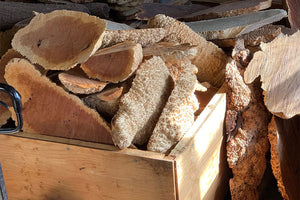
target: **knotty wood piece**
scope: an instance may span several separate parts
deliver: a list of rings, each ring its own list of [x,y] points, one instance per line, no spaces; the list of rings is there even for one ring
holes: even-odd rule
[[[153,28],[151,29],[143,29],[123,30],[111,30],[113,31],[107,30],[105,31],[102,43],[102,48],[114,45],[122,42],[129,41],[133,41],[140,44],[144,47],[148,45],[154,44],[161,41],[167,34],[166,30],[162,28]]]
[[[99,50],[85,62],[80,66],[85,73],[91,78],[97,79],[102,81],[106,81],[115,83],[123,81],[130,77],[135,71],[138,67],[142,61],[143,57],[142,50],[142,46],[134,42],[128,41],[126,42],[120,43],[110,47]]]
[[[56,10],[62,10],[62,9],[79,11],[87,13],[90,13],[87,7],[84,6],[79,4],[67,4],[63,5],[59,4],[46,4],[32,3],[14,2],[10,2],[0,1],[0,30],[5,29],[11,28],[14,24],[25,19],[30,18],[34,16],[33,11],[40,13],[47,13]]]
[[[228,166],[226,165],[224,140],[223,135],[223,125],[226,107],[226,101],[225,88],[221,88],[217,94],[212,99],[194,123],[190,129],[170,153],[170,156],[176,156],[176,162],[178,185],[178,198],[181,199],[224,199],[226,193],[228,188],[229,172]]]
[[[2,135],[0,139],[0,160],[5,177],[5,182],[9,199],[30,199],[34,200],[43,199],[69,199],[78,200],[82,199],[97,200],[100,198],[106,200],[112,199],[151,200],[155,199],[168,200],[176,200],[175,169],[173,160],[156,157],[152,159],[149,151],[148,155],[138,154],[142,151],[137,150],[133,153],[127,152],[105,151],[96,149],[36,140]]]
[[[187,14],[188,15],[181,17],[186,21],[196,21],[212,19],[224,17],[229,17],[239,15],[246,14],[257,11],[266,9],[270,7],[272,2],[271,0],[246,0],[242,1],[235,1],[227,3],[220,4],[220,5],[203,10],[198,11],[193,13],[191,12]]]
[[[71,74],[65,73],[60,73],[58,76],[58,77],[61,82],[69,91],[74,93],[77,94],[90,94],[102,91],[103,89],[107,84],[107,82],[103,82],[86,78],[85,77],[77,76]]]
[[[66,70],[75,66],[76,64],[84,62],[101,46],[101,42],[106,25],[105,21],[94,16],[90,16],[86,13],[73,11],[62,10],[58,10],[47,14],[37,14],[26,27],[18,31],[15,35],[12,41],[12,46],[23,55],[27,57],[32,63],[37,63],[46,69]]]
[[[22,112],[24,124],[23,130],[28,132],[56,136],[60,137],[73,138],[88,141],[107,143],[112,145],[111,132],[109,125],[99,116],[97,112],[85,106],[81,100],[75,96],[69,94],[45,77],[40,74],[29,62],[23,59],[14,59],[6,66],[5,77],[8,83],[14,87],[22,96]]]
[[[224,52],[214,44],[205,40],[204,38],[200,36],[186,25],[183,23],[173,18],[162,15],[156,15],[155,17],[148,21],[148,27],[152,28],[156,28],[160,27],[165,29],[168,32],[167,37],[164,38],[164,41],[171,42],[177,42],[181,44],[185,43],[189,43],[192,45],[198,45],[198,56],[192,60],[192,64],[196,65],[198,69],[197,77],[200,82],[208,82],[215,86],[219,87],[223,84],[224,80],[224,75],[225,67],[228,58]]]
[[[265,92],[265,96],[264,101],[269,111],[278,116],[284,118],[290,118],[296,115],[300,114],[299,100],[300,91],[299,82],[300,76],[299,65],[300,59],[298,53],[299,45],[297,45],[300,41],[300,31],[290,36],[285,36],[277,38],[271,42],[266,44],[262,42],[261,47],[262,51],[256,52],[247,69],[245,72],[245,82],[250,83],[259,75],[262,83],[262,88]]]
[[[218,39],[234,38],[259,28],[265,25],[273,23],[282,19],[287,16],[286,11],[279,9],[270,9],[270,10],[254,12],[254,13],[245,14],[237,16],[206,20],[193,22],[187,22],[186,25],[199,34],[207,39],[207,40]]]
[[[138,8],[140,12],[136,14],[136,19],[141,20],[148,20],[152,18],[156,15],[159,14],[163,14],[167,16],[175,18],[175,19],[180,18],[191,13],[193,13],[197,11],[202,10],[209,8],[208,6],[201,5],[197,4],[189,5],[171,5],[159,3],[144,3]]]

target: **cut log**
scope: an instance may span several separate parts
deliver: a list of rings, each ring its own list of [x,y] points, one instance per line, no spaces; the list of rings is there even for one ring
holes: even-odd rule
[[[106,30],[104,34],[104,37],[102,43],[102,48],[105,47],[111,46],[122,42],[129,41],[133,41],[140,44],[144,47],[148,45],[156,43],[160,41],[165,37],[167,33],[165,29],[161,28],[155,28],[151,29],[144,29],[124,30],[118,30],[112,31]]]
[[[158,57],[153,57],[153,58],[142,63],[137,71],[130,90],[121,98],[120,107],[117,113],[112,120],[112,130],[114,143],[123,149],[131,145],[135,139],[136,144],[142,144],[147,141],[151,134],[173,87],[173,82],[170,76],[170,74],[163,60]]]
[[[288,18],[292,29],[294,29],[299,30],[300,28],[300,14],[299,16],[300,8],[300,2],[297,0],[285,0],[288,7]]]
[[[260,11],[256,12],[237,16],[220,18],[216,19],[207,20],[192,22],[187,22],[186,25],[199,34],[204,37],[208,40],[217,39],[221,39],[234,38],[259,28],[265,25],[273,23],[279,21],[285,17],[287,17],[286,11],[279,9],[270,9],[272,10]]]
[[[266,9],[270,7],[271,7],[272,0],[245,0],[241,1],[235,1],[227,3],[222,4],[214,7],[203,10],[188,13],[187,15],[182,17],[185,21],[196,21],[212,19],[218,18],[235,16],[239,15],[246,14]]]
[[[195,117],[194,112],[199,109],[199,104],[197,98],[194,93],[198,82],[196,75],[197,67],[191,64],[185,67],[181,73],[162,112],[150,138],[147,146],[147,150],[163,153],[165,154],[175,144],[181,139],[193,124]]]
[[[76,139],[95,142],[112,144],[111,131],[108,124],[99,116],[97,112],[85,106],[81,100],[77,97],[69,94],[47,78],[43,76],[36,70],[34,66],[24,59],[14,59],[6,66],[5,77],[7,83],[11,85],[21,94],[22,100],[22,112],[24,124],[23,130],[33,133]]]
[[[77,76],[71,74],[65,73],[60,73],[58,77],[61,82],[67,89],[69,91],[76,94],[90,94],[102,91],[103,89],[107,84],[107,82],[103,82],[86,78],[85,77]]]
[[[234,47],[237,41],[240,40],[244,40],[245,47],[246,46],[259,46],[262,42],[267,43],[272,41],[273,40],[282,33],[281,28],[281,26],[273,25],[269,24],[260,28],[235,38],[223,39],[218,40],[213,40],[214,43],[223,48],[226,47]]]
[[[219,87],[224,83],[224,77],[225,67],[228,58],[224,52],[214,44],[205,40],[204,38],[200,36],[187,26],[183,23],[173,18],[162,15],[156,15],[155,17],[148,21],[148,27],[157,27],[165,28],[166,31],[168,31],[168,36],[163,40],[169,42],[177,42],[181,44],[185,43],[189,43],[192,45],[198,45],[198,55],[192,62],[198,69],[197,77],[200,82],[209,82],[213,85]]]
[[[269,148],[268,140],[267,136],[268,132],[269,114],[263,103],[263,97],[260,88],[259,80],[249,85],[246,85],[243,80],[243,75],[247,62],[239,63],[239,60],[246,60],[243,51],[237,50],[233,56],[237,59],[228,64],[226,68],[226,73],[227,93],[228,99],[226,117],[226,133],[228,134],[227,151],[227,160],[230,168],[232,169],[233,177],[230,181],[230,189],[232,200],[245,199],[258,199],[258,193],[257,188],[263,177],[266,167],[266,154]]]
[[[281,169],[278,151],[278,139],[279,137],[274,117],[273,117],[268,127],[268,136],[270,144],[271,160],[271,165],[273,174],[277,181],[278,190],[279,190],[282,196],[285,200],[287,200],[289,199],[285,189],[285,187],[282,180]]]
[[[12,46],[23,55],[27,57],[32,63],[38,63],[46,69],[66,70],[72,68],[78,63],[84,62],[101,46],[101,42],[106,25],[105,21],[93,16],[89,16],[88,14],[80,12],[63,10],[59,10],[46,14],[39,14],[35,16],[27,26],[16,33],[12,41]]]
[[[115,83],[120,82],[125,80],[133,74],[136,70],[142,61],[143,57],[141,44],[129,41],[128,42],[120,43],[111,47],[99,50],[84,63],[81,66],[84,72],[91,78],[98,79],[102,81],[106,81]]]
[[[16,23],[25,19],[30,18],[34,16],[33,11],[40,13],[48,13],[55,10],[64,10],[62,9],[70,10],[79,11],[87,13],[90,13],[87,7],[84,6],[79,4],[63,4],[65,5],[57,4],[48,4],[32,3],[12,2],[8,2],[0,1],[0,30],[7,29],[11,28]]]
[[[136,14],[136,19],[141,20],[148,20],[152,18],[156,15],[159,14],[163,14],[167,16],[175,18],[175,19],[180,18],[191,13],[193,13],[197,11],[202,10],[209,8],[208,6],[200,5],[196,4],[190,5],[170,5],[158,3],[144,3],[138,8],[140,12]]]
[[[278,116],[284,118],[290,118],[296,115],[300,114],[300,108],[299,104],[300,94],[300,89],[299,85],[300,75],[299,65],[300,61],[299,53],[300,31],[290,36],[285,36],[277,38],[271,42],[266,44],[262,42],[261,47],[262,51],[256,52],[247,69],[245,72],[245,82],[250,83],[259,75],[262,83],[262,88],[265,92],[265,96],[264,101],[269,111]]]

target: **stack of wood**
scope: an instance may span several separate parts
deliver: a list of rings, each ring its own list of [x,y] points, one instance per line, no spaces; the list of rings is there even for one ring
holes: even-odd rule
[[[109,1],[111,9],[121,10],[129,16],[141,10],[134,18],[147,22],[146,28],[135,29],[124,24],[114,24],[83,12],[60,10],[46,14],[38,13],[27,23],[20,24],[14,29],[0,35],[0,45],[7,43],[5,48],[1,48],[5,53],[0,60],[0,81],[12,85],[20,92],[22,99],[24,126],[23,130],[27,132],[116,145],[121,149],[128,148],[138,148],[168,154],[176,143],[183,137],[212,96],[224,84],[227,88],[226,134],[227,159],[233,175],[230,183],[231,199],[259,199],[258,188],[266,170],[266,155],[270,150],[272,155],[271,165],[280,191],[284,199],[299,199],[300,177],[296,175],[300,165],[298,159],[291,159],[290,155],[299,152],[299,116],[299,106],[296,102],[298,93],[297,81],[299,76],[297,51],[300,34],[285,26],[287,11],[282,9],[271,9],[272,0],[245,0],[220,4],[216,6],[195,4],[191,5],[179,5],[186,2],[180,2],[175,5],[157,4],[141,1]],[[289,19],[293,29],[300,28],[295,14],[289,8]],[[7,119],[15,117],[8,112],[1,116],[0,124],[5,124]],[[271,121],[273,113],[276,119]]]

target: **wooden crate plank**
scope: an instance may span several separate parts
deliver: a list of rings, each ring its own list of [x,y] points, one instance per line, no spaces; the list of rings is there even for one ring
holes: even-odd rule
[[[186,199],[192,200],[211,199],[223,199],[227,190],[226,185],[228,185],[229,173],[226,164],[225,149],[223,135],[223,125],[226,107],[226,96],[224,92],[224,86],[213,98],[195,122],[192,128],[178,144],[170,154],[172,156],[176,156],[176,164],[179,200]]]
[[[0,161],[2,166],[9,199],[25,199],[38,200],[42,199],[47,200],[53,199],[76,200],[87,199],[91,200],[96,199],[129,199],[133,200],[138,199],[162,199],[171,200],[176,198],[174,174],[174,161],[167,159],[154,159],[145,157],[129,155],[114,151],[107,151],[64,144],[11,136],[0,135]]]

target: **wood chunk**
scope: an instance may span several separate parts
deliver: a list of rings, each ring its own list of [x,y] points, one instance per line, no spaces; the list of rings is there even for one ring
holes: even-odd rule
[[[300,18],[299,14],[300,10],[300,2],[296,0],[286,0],[286,3],[288,7],[288,18],[292,29],[300,30]]]
[[[130,90],[121,98],[120,107],[117,113],[114,117],[111,124],[112,126],[113,139],[114,143],[122,149],[128,147],[134,141],[138,144],[142,144],[146,142],[150,136],[153,130],[171,91],[173,86],[170,74],[163,60],[158,57],[154,57],[142,63],[137,71]]]
[[[70,4],[72,3],[66,4],[50,4],[32,3],[12,2],[0,1],[0,30],[7,29],[11,28],[13,25],[20,21],[33,17],[33,11],[40,13],[48,13],[55,10],[62,10],[62,9],[79,11],[89,13],[89,10],[85,6],[78,4]]]
[[[279,135],[278,134],[274,117],[272,117],[272,119],[268,126],[268,138],[270,143],[271,159],[271,165],[273,174],[277,181],[278,190],[279,190],[282,196],[285,200],[287,200],[289,199],[285,189],[285,187],[282,180],[281,169],[279,157],[278,153],[278,139]]]
[[[112,88],[102,92],[101,93],[96,96],[98,96],[100,100],[107,101],[112,101],[120,98],[122,94],[123,91],[123,87],[115,87],[117,88]]]
[[[226,119],[226,134],[228,134],[227,151],[227,160],[230,168],[232,169],[233,177],[230,181],[230,190],[232,199],[258,199],[258,193],[257,188],[260,183],[266,168],[266,154],[269,148],[267,135],[268,131],[267,127],[270,119],[269,114],[263,103],[263,97],[260,88],[259,80],[249,85],[246,85],[243,80],[243,76],[245,68],[241,62],[240,64],[238,59],[227,65],[226,72],[226,81],[228,89],[227,89],[229,98],[227,106]],[[237,57],[244,57],[242,55]]]
[[[278,116],[284,118],[290,118],[296,115],[300,114],[300,105],[299,107],[300,91],[299,83],[300,75],[299,66],[300,60],[299,53],[300,31],[290,36],[286,36],[277,38],[271,42],[266,44],[262,42],[261,47],[262,51],[256,52],[247,69],[245,72],[245,82],[250,83],[259,75],[262,83],[262,88],[265,92],[265,96],[264,101],[269,111]]]
[[[39,14],[35,16],[27,26],[16,33],[12,41],[12,46],[23,55],[27,57],[32,63],[38,63],[46,69],[65,70],[69,69],[79,63],[85,62],[89,57],[92,54],[101,46],[101,41],[106,24],[105,21],[93,16],[89,16],[88,14],[80,12],[63,10],[58,10],[47,14]]]
[[[40,74],[34,67],[34,66],[24,59],[14,59],[6,66],[5,78],[9,84],[13,86],[21,94],[23,111],[22,112],[24,124],[23,130],[28,132],[54,136],[76,139],[95,142],[112,144],[111,131],[108,124],[99,116],[97,112],[85,106],[81,100],[77,97],[69,94],[45,77]]]
[[[103,82],[86,78],[85,77],[77,76],[71,74],[65,73],[60,73],[58,76],[61,82],[69,91],[74,93],[77,94],[90,94],[94,93],[99,92],[107,85],[107,82]]]
[[[234,38],[259,28],[265,25],[273,23],[279,21],[288,15],[285,10],[278,9],[273,9],[269,10],[261,11],[256,12],[237,16],[220,18],[193,22],[187,22],[186,25],[199,34],[208,40],[217,39],[221,39]]]
[[[270,7],[271,7],[272,0],[244,0],[242,1],[234,1],[221,4],[217,6],[195,12],[191,12],[186,15],[182,17],[185,21],[196,21],[212,19],[218,18],[235,16],[239,15],[246,14],[266,9]]]
[[[175,19],[180,18],[191,13],[193,13],[197,11],[202,10],[209,8],[208,6],[196,4],[188,5],[171,5],[159,3],[144,3],[138,8],[140,12],[136,14],[136,19],[141,20],[148,20],[152,18],[156,15],[159,14],[163,14],[167,16],[175,18]]]
[[[191,64],[183,69],[168,100],[156,125],[150,138],[147,146],[147,150],[163,153],[165,153],[175,144],[180,140],[192,125],[194,122],[194,112],[199,108],[199,104],[197,99],[194,93],[197,85],[197,78],[195,74],[197,68]]]
[[[280,26],[268,24],[260,28],[235,38],[213,40],[214,43],[223,48],[226,47],[234,47],[238,39],[239,40],[244,40],[245,47],[246,46],[257,46],[261,44],[262,42],[267,43],[272,41],[273,40],[282,33],[281,29],[282,27]]]
[[[152,44],[154,44],[162,40],[167,34],[166,30],[162,28],[154,28],[150,29],[143,29],[123,30],[118,30],[112,31],[106,30],[104,36],[102,43],[102,48],[105,47],[111,46],[122,42],[129,41],[133,41],[142,45],[143,47]]]
[[[168,32],[168,36],[163,40],[169,42],[177,42],[181,44],[185,43],[189,43],[192,45],[198,45],[198,55],[192,62],[198,69],[197,77],[200,82],[209,82],[215,86],[219,87],[224,83],[224,78],[225,66],[227,62],[227,57],[223,50],[219,48],[211,42],[206,41],[203,37],[200,36],[187,26],[183,23],[173,18],[162,15],[156,15],[155,17],[148,21],[148,27],[158,27],[165,28]]]
[[[115,83],[126,80],[129,77],[134,73],[142,61],[143,57],[142,52],[142,46],[134,42],[128,41],[126,42],[120,43],[111,47],[105,48],[99,50],[84,63],[80,66],[83,70],[90,78],[94,78],[103,81],[107,81]]]

